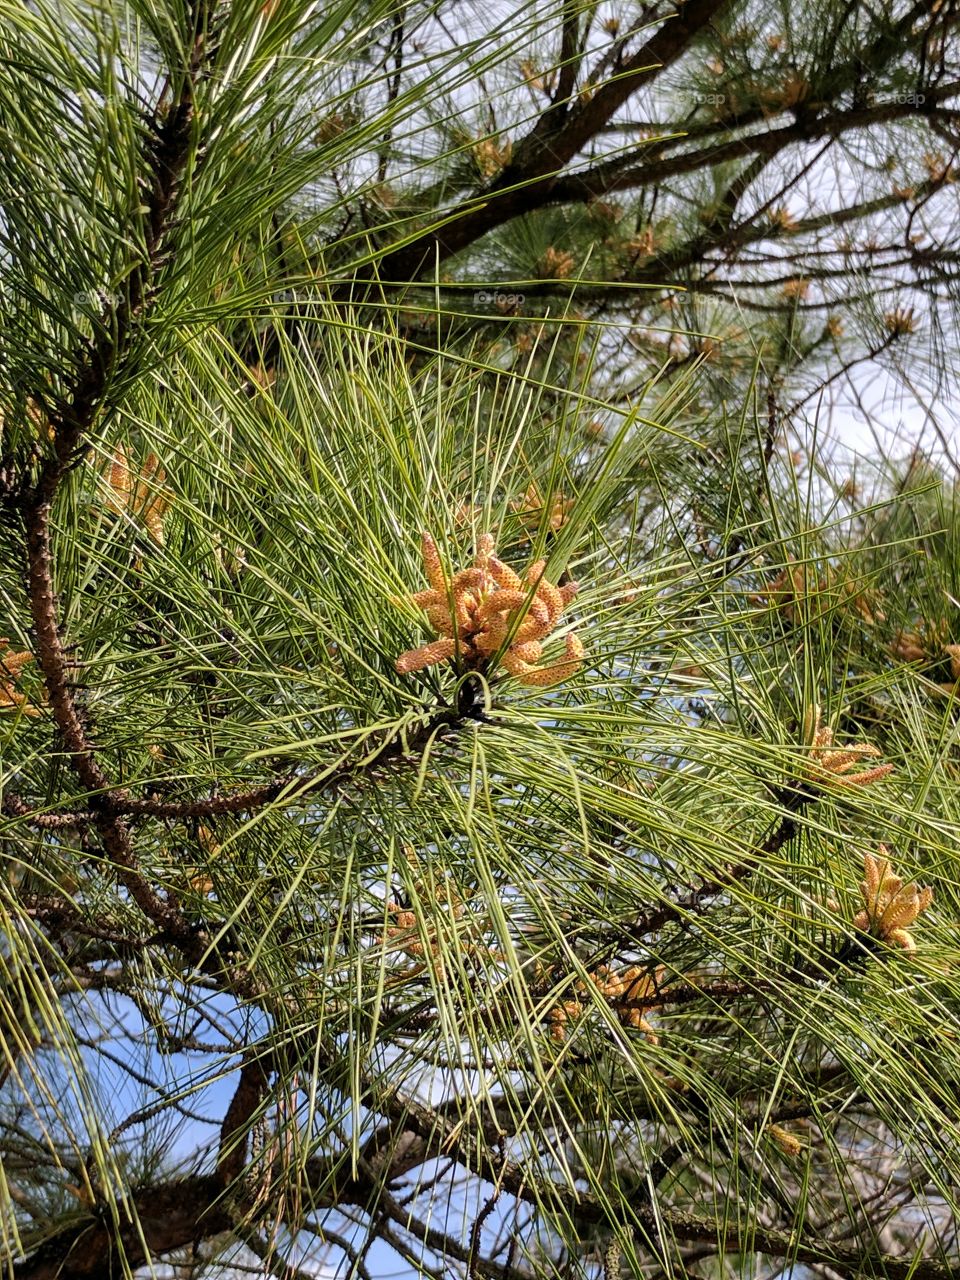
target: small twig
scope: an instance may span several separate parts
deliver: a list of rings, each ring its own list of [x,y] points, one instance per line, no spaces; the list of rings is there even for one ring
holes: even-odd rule
[[[386,179],[393,133],[392,123],[389,119],[389,111],[398,98],[401,85],[403,66],[405,19],[405,8],[402,4],[396,11],[384,62],[384,67],[392,52],[394,65],[392,73],[388,76],[387,89],[387,111],[388,123],[381,145],[378,166],[378,183],[384,183]]]
[[[499,1180],[494,1185],[494,1189],[481,1208],[471,1228],[467,1264],[467,1280],[481,1280],[475,1266],[479,1250],[480,1237],[483,1225],[493,1211],[501,1196],[501,1188]],[[498,1156],[502,1165],[506,1166],[506,1150],[504,1134],[499,1134],[497,1141]]]
[[[666,925],[703,912],[711,901],[731,885],[746,878],[757,870],[757,858],[776,853],[796,835],[798,828],[797,817],[814,798],[814,794],[799,788],[784,789],[782,796],[785,810],[777,824],[757,848],[752,859],[732,867],[721,877],[706,881],[699,887],[683,898],[648,910],[625,931],[635,940],[643,940]]]
[[[49,812],[32,808],[17,794],[7,791],[0,802],[0,815],[21,820],[40,830],[82,829],[92,824],[95,816],[91,810],[71,812]]]
[[[480,722],[485,718],[482,706],[471,701],[456,708],[438,708],[409,735],[391,729],[384,737],[379,747],[363,761],[305,775],[290,773],[244,791],[187,801],[167,801],[151,798],[137,799],[113,791],[105,797],[106,804],[113,812],[133,817],[143,815],[166,819],[200,818],[255,811],[283,798],[294,802],[321,791],[334,790],[372,777],[386,764],[412,755],[427,745],[437,732],[445,728],[457,729],[466,721]]]

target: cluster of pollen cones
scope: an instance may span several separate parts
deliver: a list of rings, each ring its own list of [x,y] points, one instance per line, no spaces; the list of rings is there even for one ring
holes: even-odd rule
[[[865,907],[853,920],[855,927],[868,931],[874,936],[911,952],[916,951],[916,944],[908,929],[933,902],[933,891],[929,887],[921,889],[916,883],[904,884],[903,879],[893,873],[888,848],[880,844],[880,856],[865,853],[865,877],[860,886]]]
[[[9,649],[9,641],[4,637],[0,637],[0,711],[11,710],[32,717],[41,713],[16,686],[23,668],[34,660],[30,651],[15,652]]]
[[[481,535],[473,566],[459,571],[448,581],[435,540],[424,532],[421,545],[429,589],[412,595],[411,602],[424,611],[438,639],[401,654],[396,661],[397,672],[409,673],[454,659],[461,669],[486,672],[495,664],[527,686],[548,687],[570,678],[581,667],[583,646],[575,635],[566,635],[564,658],[551,665],[541,665],[542,642],[556,628],[564,609],[577,593],[576,583],[555,586],[544,577],[546,560],[532,562],[522,577],[496,557],[492,534]]]

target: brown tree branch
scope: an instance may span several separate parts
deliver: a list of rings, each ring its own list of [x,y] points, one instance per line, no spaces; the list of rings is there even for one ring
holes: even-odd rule
[[[135,1222],[123,1224],[118,1232],[107,1214],[75,1222],[56,1233],[13,1269],[14,1280],[92,1280],[113,1274],[123,1256],[132,1269],[187,1245],[232,1230],[235,1216],[226,1202],[222,1179],[216,1175],[194,1175],[135,1190],[131,1196]],[[655,1209],[643,1204],[629,1215],[635,1229],[648,1238],[654,1258],[660,1253],[663,1236],[675,1243],[703,1243],[719,1254],[757,1253],[804,1263],[825,1265],[843,1276],[882,1274],[889,1280],[958,1280],[960,1265],[950,1267],[939,1261],[884,1253],[875,1239],[851,1246],[805,1233],[750,1223],[739,1224],[731,1217],[719,1221],[660,1203]],[[419,1222],[387,1192],[381,1191],[378,1200],[392,1219],[442,1256],[467,1261],[471,1255],[467,1243]],[[372,1188],[365,1179],[347,1182],[330,1194],[328,1160],[308,1161],[307,1176],[317,1185],[316,1204],[365,1205]],[[554,1184],[538,1191],[561,1200],[574,1222],[586,1227],[610,1222],[610,1210],[587,1193],[573,1194]],[[541,1203],[529,1178],[519,1166],[500,1167],[502,1190],[535,1204]],[[505,1278],[517,1273],[496,1263],[474,1259],[478,1274]],[[481,1175],[496,1181],[495,1168]]]
[[[441,229],[430,231],[394,251],[387,251],[378,261],[377,280],[386,286],[410,283],[440,260],[455,254],[504,222],[545,204],[583,202],[637,186],[652,186],[669,177],[752,155],[770,158],[790,143],[837,136],[849,128],[867,127],[912,115],[929,115],[938,103],[960,92],[958,85],[930,85],[921,103],[885,103],[818,115],[813,111],[800,109],[793,124],[781,129],[737,138],[673,157],[661,156],[637,166],[621,155],[581,174],[563,176],[561,170],[594,137],[598,135],[631,94],[679,57],[698,33],[723,9],[723,3],[692,0],[680,10],[680,17],[667,21],[633,57],[588,101],[567,112],[563,103],[556,103],[542,115],[531,132],[515,147],[512,161],[491,184],[454,207]],[[904,40],[927,6],[919,2],[857,58],[842,64],[817,89],[817,101],[834,101],[861,72],[866,58],[871,66],[882,65],[902,50]],[[767,118],[760,106],[750,113],[691,132],[691,136],[704,136]],[[673,137],[656,147],[657,151],[684,141]]]
[[[568,107],[574,88],[583,53],[580,41],[580,20],[581,6],[578,0],[564,0],[563,11],[560,54],[558,62],[559,70],[557,85],[552,101],[556,105],[564,104]]]
[[[758,869],[761,858],[776,853],[796,835],[798,828],[797,816],[817,797],[815,792],[797,787],[783,791],[784,810],[776,825],[758,846],[750,860],[737,864],[722,876],[709,880],[683,898],[651,908],[625,929],[626,934],[636,940],[644,940],[670,923],[680,922],[705,910],[712,901],[734,883],[748,877]]]
[[[618,158],[579,173],[560,177],[552,184],[547,203],[582,203],[629,188],[653,186],[670,178],[706,169],[749,156],[772,156],[791,144],[812,142],[827,137],[835,139],[852,130],[927,114],[933,104],[960,95],[960,81],[929,89],[928,99],[922,103],[891,102],[820,114],[810,113],[781,128],[721,142],[704,148],[627,167],[628,163]]]
[[[110,792],[110,783],[97,760],[74,699],[57,615],[51,542],[51,510],[58,487],[78,445],[104,405],[112,373],[130,349],[137,324],[146,305],[149,287],[165,256],[181,183],[191,152],[195,81],[207,57],[206,29],[210,0],[195,0],[188,10],[193,37],[176,100],[163,114],[158,107],[148,148],[139,215],[143,252],[132,264],[123,298],[108,303],[97,341],[80,354],[71,390],[61,397],[48,418],[54,437],[54,452],[42,465],[38,479],[22,496],[21,505],[27,554],[28,590],[35,637],[36,659],[45,682],[50,707],[78,779],[94,793]],[[101,795],[95,795],[94,822],[104,848],[117,867],[122,883],[147,917],[181,940],[190,936],[189,927],[173,905],[163,900],[140,873],[124,820],[104,810]]]
[[[81,829],[93,823],[93,811],[53,812],[31,808],[20,796],[7,790],[0,801],[0,816],[21,820],[39,830]]]
[[[266,1093],[272,1068],[271,1055],[264,1056],[251,1047],[243,1056],[237,1086],[222,1122],[217,1165],[218,1176],[225,1187],[242,1174],[246,1159],[249,1131],[253,1117]]]
[[[725,9],[728,0],[685,0],[675,14],[667,18],[654,34],[586,101],[569,108],[566,102],[553,103],[523,140],[515,146],[512,160],[488,186],[453,209],[440,229],[431,231],[404,246],[384,254],[377,263],[377,278],[386,282],[412,280],[434,264],[462,250],[486,232],[544,203],[551,195],[558,174],[639,87],[649,84],[687,49],[696,35]]]
[[[292,803],[319,792],[335,790],[376,776],[385,765],[399,762],[425,748],[434,737],[445,729],[455,729],[470,721],[483,721],[484,711],[470,682],[466,682],[461,688],[456,707],[438,707],[409,733],[390,730],[383,736],[378,747],[363,760],[356,763],[341,763],[336,767],[304,775],[287,774],[241,792],[186,801],[166,801],[152,798],[140,799],[113,792],[105,798],[112,812],[136,818],[142,815],[165,819],[199,818],[256,811],[282,798]]]
[[[29,601],[35,639],[35,657],[45,683],[51,714],[66,748],[71,769],[92,794],[91,821],[123,887],[168,945],[176,946],[197,966],[241,998],[255,998],[263,994],[248,972],[221,963],[207,936],[183,915],[175,898],[163,898],[142,872],[133,846],[128,819],[110,809],[110,801],[124,798],[125,791],[113,788],[98,760],[75,699],[59,625],[54,580],[51,528],[52,507],[62,480],[81,442],[107,403],[112,375],[132,349],[137,327],[148,305],[150,288],[167,255],[181,184],[192,152],[195,83],[207,70],[211,54],[207,30],[213,0],[191,0],[187,13],[191,34],[185,65],[178,69],[179,90],[172,104],[157,107],[149,134],[136,215],[141,251],[130,266],[124,297],[107,302],[98,339],[78,353],[71,388],[60,397],[49,416],[54,452],[42,463],[37,480],[20,495],[19,504],[25,536]],[[127,238],[137,244],[138,234],[130,227]]]
[[[120,1259],[125,1258],[131,1270],[156,1257],[231,1229],[234,1217],[225,1203],[222,1181],[215,1175],[196,1175],[137,1190],[131,1196],[132,1215],[115,1225],[106,1207],[98,1214],[55,1232],[27,1258],[13,1267],[14,1280],[100,1280],[120,1272]]]

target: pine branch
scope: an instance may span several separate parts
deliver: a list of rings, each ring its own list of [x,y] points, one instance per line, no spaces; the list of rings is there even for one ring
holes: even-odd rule
[[[246,1163],[249,1130],[255,1113],[261,1104],[268,1087],[271,1066],[270,1055],[265,1058],[255,1050],[249,1048],[243,1056],[237,1086],[225,1115],[221,1128],[217,1167],[217,1173],[225,1187],[240,1176]]]
[[[559,70],[556,89],[552,99],[554,105],[562,105],[569,109],[572,96],[583,55],[583,51],[580,41],[580,18],[581,8],[579,0],[564,0],[562,18],[560,55],[558,61]]]
[[[92,824],[94,817],[93,812],[89,810],[69,812],[60,811],[56,812],[32,808],[18,795],[6,790],[0,803],[0,815],[22,821],[41,830],[83,829]]]
[[[166,939],[183,950],[193,962],[222,980],[224,971],[208,953],[208,940],[183,914],[175,900],[160,896],[140,869],[127,820],[109,808],[109,797],[120,798],[126,793],[113,788],[96,755],[74,698],[57,612],[51,539],[51,513],[57,491],[78,446],[106,402],[112,373],[131,350],[137,326],[149,302],[149,289],[167,253],[167,241],[175,219],[180,188],[192,147],[195,84],[213,50],[206,38],[213,0],[196,0],[189,10],[193,38],[186,64],[180,70],[181,87],[176,101],[164,111],[156,110],[144,177],[143,254],[131,262],[125,297],[109,304],[99,338],[80,356],[71,387],[49,416],[55,450],[41,468],[37,481],[23,492],[20,502],[26,547],[29,600],[35,638],[35,657],[43,676],[52,715],[69,754],[70,764],[81,783],[92,793],[92,821],[104,849],[131,898]],[[261,994],[248,975],[234,969],[226,981],[239,995]]]
[[[115,1273],[122,1260],[132,1269],[177,1249],[231,1229],[234,1219],[223,1197],[223,1184],[215,1174],[180,1178],[134,1191],[131,1197],[134,1214],[117,1228],[105,1206],[100,1216],[87,1218],[58,1230],[23,1261],[12,1267],[14,1280],[97,1280]]]
[[[496,227],[554,198],[553,194],[560,172],[638,88],[651,84],[658,74],[677,60],[701,30],[722,12],[729,0],[687,0],[675,15],[668,17],[656,31],[589,100],[569,109],[566,102],[553,103],[514,149],[513,158],[492,183],[450,212],[441,231],[432,231],[395,250],[385,253],[376,264],[378,282],[412,281],[435,264],[460,251]]]
[[[286,803],[298,802],[320,792],[341,790],[353,784],[377,778],[386,765],[417,761],[417,756],[441,731],[458,729],[468,722],[480,722],[486,717],[482,705],[476,701],[476,691],[470,681],[461,686],[457,707],[438,707],[410,733],[390,731],[385,734],[379,746],[362,761],[308,774],[289,773],[242,792],[182,802],[131,798],[127,793],[111,792],[106,801],[113,812],[135,817],[148,816],[164,819],[189,819],[258,811],[282,798]]]
[[[207,1239],[233,1228],[233,1215],[224,1198],[222,1179],[217,1175],[195,1175],[133,1190],[132,1197],[136,1224],[121,1228],[119,1240],[109,1219],[76,1222],[56,1233],[13,1269],[14,1280],[88,1280],[108,1274],[122,1255],[132,1269],[163,1256],[187,1244]],[[637,1206],[632,1213],[632,1225],[651,1240],[669,1239],[675,1244],[699,1242],[709,1244],[724,1254],[754,1253],[804,1263],[826,1265],[843,1276],[857,1277],[869,1271],[892,1280],[957,1280],[960,1266],[951,1267],[934,1259],[884,1253],[875,1239],[851,1246],[806,1232],[763,1226],[755,1222],[741,1226],[730,1216],[722,1222],[662,1204]],[[478,1275],[507,1277],[519,1274],[482,1258],[457,1238],[422,1223],[380,1186],[377,1200],[385,1213],[439,1256],[472,1262]],[[339,1196],[331,1196],[327,1180],[331,1170],[329,1161],[311,1160],[304,1171],[314,1185],[314,1204],[362,1205],[379,1180],[372,1185],[366,1177],[342,1186]],[[606,1223],[608,1210],[586,1192],[573,1195],[554,1185],[549,1193],[563,1201],[573,1221],[584,1228]],[[520,1166],[492,1166],[481,1173],[495,1183],[499,1172],[501,1190],[535,1204],[539,1203],[534,1185]]]
[[[799,814],[816,798],[814,793],[799,786],[783,789],[782,796],[784,811],[776,825],[758,846],[752,859],[732,867],[721,877],[706,881],[684,898],[649,909],[640,918],[624,929],[625,934],[635,940],[644,940],[670,923],[681,922],[706,910],[715,898],[736,882],[744,880],[757,871],[763,857],[775,854],[797,834]]]
[[[58,485],[80,442],[104,405],[110,381],[132,345],[137,327],[148,304],[150,286],[168,254],[168,241],[174,224],[181,183],[192,149],[195,85],[213,51],[208,43],[206,31],[216,0],[189,0],[188,13],[194,36],[186,64],[181,70],[182,86],[176,102],[165,108],[158,106],[149,125],[144,174],[139,181],[137,219],[143,251],[130,263],[123,296],[110,293],[99,326],[99,338],[77,352],[71,386],[53,403],[48,420],[54,435],[54,454],[42,467],[38,481],[25,492],[22,504],[27,522],[51,503]],[[35,388],[36,401],[42,404],[46,399],[43,388]]]
[[[891,102],[824,113],[801,113],[799,119],[778,129],[724,141],[702,149],[653,160],[629,167],[629,162],[618,158],[579,173],[558,178],[549,191],[549,203],[586,202],[624,190],[654,186],[670,178],[708,169],[750,156],[771,158],[794,144],[814,142],[824,138],[836,139],[849,132],[916,116],[925,116],[934,104],[956,96],[960,91],[960,81],[931,88],[925,102]]]
[[[21,499],[27,554],[29,594],[37,648],[37,660],[44,677],[51,708],[79,779],[93,792],[109,792],[110,784],[96,759],[71,692],[67,662],[59,630],[53,576],[50,523],[52,505],[57,489],[80,441],[103,406],[111,374],[126,355],[147,302],[147,290],[165,255],[167,237],[174,220],[181,180],[190,156],[194,107],[194,84],[206,57],[206,27],[213,0],[194,0],[190,13],[194,36],[179,96],[161,119],[158,107],[148,151],[142,228],[144,253],[131,263],[125,296],[108,303],[99,338],[79,356],[72,384],[51,413],[48,421],[54,437],[54,451]],[[128,875],[134,864],[125,828],[113,819],[100,818],[100,830],[106,846]],[[134,877],[127,886],[152,918],[171,924],[168,909]]]

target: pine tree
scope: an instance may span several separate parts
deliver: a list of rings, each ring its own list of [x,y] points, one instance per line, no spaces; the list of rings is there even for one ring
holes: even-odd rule
[[[936,460],[875,458],[850,475],[812,440],[802,468],[786,446],[809,377],[828,387],[854,357],[798,339],[804,290],[747,313],[737,364],[643,355],[624,283],[703,301],[714,265],[762,241],[789,244],[791,280],[861,281],[893,351],[914,338],[916,311],[853,255],[825,268],[818,223],[771,194],[740,223],[761,154],[798,180],[794,143],[950,132],[954,6],[865,13],[830,3],[769,15],[693,0],[678,15],[519,7],[493,36],[458,8],[246,0],[0,0],[1,457],[0,466],[0,1214],[5,1269],[15,1280],[126,1275],[589,1277],[785,1273],[943,1280],[958,1275],[957,833],[960,570],[956,490]],[[878,206],[857,161],[849,222],[929,208],[932,234],[949,235],[952,154],[923,188]],[[620,147],[629,112],[672,109],[687,96],[686,136]],[[951,293],[952,252],[917,253],[889,267],[907,290]],[[780,267],[742,256],[759,299]],[[672,182],[689,173],[717,177],[713,202]],[[651,203],[690,224],[664,246]],[[456,299],[506,289],[481,314]],[[584,282],[584,241],[597,241],[595,275]],[[879,98],[909,83],[924,103]],[[932,369],[947,379],[950,362],[927,343]],[[855,359],[878,355],[865,330]]]

